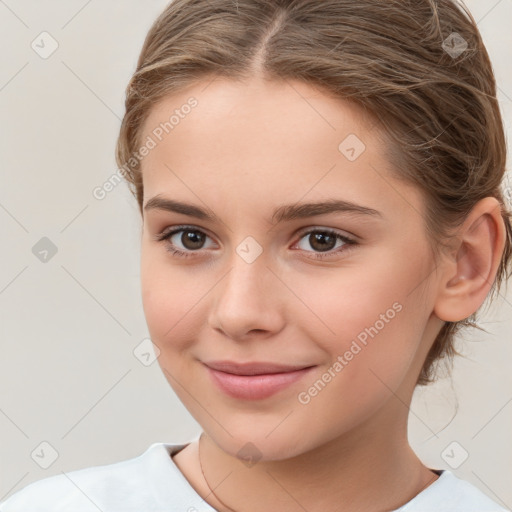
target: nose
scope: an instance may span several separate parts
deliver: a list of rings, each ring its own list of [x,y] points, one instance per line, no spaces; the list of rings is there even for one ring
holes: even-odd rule
[[[250,262],[246,261],[235,252],[230,261],[230,268],[221,280],[212,291],[213,301],[209,317],[210,326],[227,337],[236,340],[246,340],[256,335],[260,338],[274,335],[282,329],[284,324],[286,297],[283,296],[287,289],[269,266],[267,260],[262,254],[254,261]]]

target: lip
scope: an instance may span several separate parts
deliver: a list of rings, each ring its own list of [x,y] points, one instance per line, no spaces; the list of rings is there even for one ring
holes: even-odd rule
[[[246,375],[244,376],[294,372],[292,371],[300,370],[313,365],[285,365],[277,363],[267,362],[254,362],[240,363],[224,360],[222,361],[218,361],[204,362],[205,365],[214,370],[236,375]]]
[[[219,361],[204,363],[213,381],[221,391],[234,398],[246,400],[261,400],[269,397],[297,382],[312,370],[315,366],[290,366],[264,362],[257,362],[240,364],[228,361]]]

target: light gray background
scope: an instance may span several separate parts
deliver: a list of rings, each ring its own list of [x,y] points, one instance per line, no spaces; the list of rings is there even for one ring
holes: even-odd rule
[[[134,68],[146,31],[168,1],[103,0],[31,1],[0,0],[0,31],[2,42],[2,65],[0,69],[0,110],[2,114],[0,212],[2,263],[0,269],[0,378],[0,501],[33,481],[79,468],[112,463],[141,454],[153,441],[185,442],[200,432],[200,428],[171,390],[156,362],[147,367],[132,353],[148,334],[140,298],[139,271],[139,240],[140,220],[136,204],[123,182],[102,201],[96,200],[91,192],[115,173],[114,146],[123,112],[124,90]],[[468,359],[457,359],[452,379],[443,379],[434,386],[418,390],[410,409],[410,441],[420,457],[431,467],[451,469],[455,474],[470,481],[497,501],[512,508],[512,385],[511,364],[512,296],[503,294],[481,321],[490,334],[477,331],[458,344]],[[466,2],[477,20],[494,64],[500,90],[499,97],[510,141],[512,110],[512,0],[491,1],[473,0]],[[58,42],[58,48],[47,60],[40,57],[30,45],[45,30]],[[33,246],[45,236],[55,244],[59,252],[44,264],[32,252]],[[57,459],[45,470],[39,465],[51,462],[45,441],[59,453]],[[469,457],[456,469],[452,468],[467,451]]]

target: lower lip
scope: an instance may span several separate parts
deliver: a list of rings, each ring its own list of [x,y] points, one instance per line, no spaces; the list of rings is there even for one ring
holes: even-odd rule
[[[228,395],[234,398],[246,400],[260,400],[271,396],[293,384],[301,379],[313,369],[312,367],[290,372],[281,373],[245,376],[230,374],[207,367],[209,372],[217,386]]]

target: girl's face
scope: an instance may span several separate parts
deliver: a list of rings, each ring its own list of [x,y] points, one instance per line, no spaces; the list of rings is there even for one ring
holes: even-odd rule
[[[366,126],[358,108],[301,83],[252,81],[244,84],[220,79],[208,80],[160,102],[149,114],[141,139],[147,147],[142,164],[144,192],[141,275],[143,305],[152,341],[160,351],[158,361],[171,386],[198,423],[226,452],[235,455],[244,447],[266,460],[289,458],[339,438],[354,439],[363,432],[404,431],[410,398],[421,366],[442,322],[434,314],[437,273],[425,235],[422,199],[418,191],[392,178],[377,133]],[[298,374],[293,382],[269,395],[256,395],[255,377],[240,377],[233,387],[251,396],[235,396],[220,389],[205,362],[219,361],[264,362],[311,368]],[[171,201],[188,206],[173,209]]]

